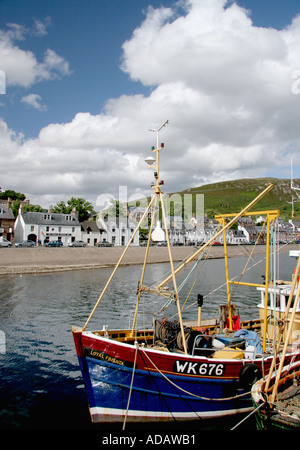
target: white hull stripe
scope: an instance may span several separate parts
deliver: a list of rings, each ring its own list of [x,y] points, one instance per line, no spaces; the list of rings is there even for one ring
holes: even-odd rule
[[[251,412],[253,407],[236,410],[211,411],[207,412],[179,412],[175,413],[148,411],[140,411],[129,410],[127,414],[127,420],[138,421],[165,421],[180,420],[185,421],[199,419],[207,419],[225,417],[239,413],[246,413]],[[105,421],[111,420],[112,421],[122,421],[126,414],[125,410],[111,408],[93,407],[90,409],[90,413],[93,419],[93,422],[103,421],[105,418]]]

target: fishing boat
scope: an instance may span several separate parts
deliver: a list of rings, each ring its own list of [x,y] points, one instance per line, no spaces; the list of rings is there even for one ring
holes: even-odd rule
[[[284,314],[278,314],[280,325],[277,342],[277,347],[274,355],[275,357],[282,340],[285,344],[277,367],[274,357],[268,376],[267,375],[253,384],[251,391],[257,426],[258,430],[300,430],[300,360],[296,357],[300,350],[299,331],[296,326],[299,321],[300,310],[299,299],[300,292],[299,273],[299,250],[296,254],[290,256],[298,256],[298,264],[295,271],[293,289],[298,282],[297,290],[293,302],[287,302],[286,308]],[[285,358],[287,348],[290,342],[293,342],[294,348],[294,357],[287,365]],[[278,305],[278,311],[280,308],[280,301]]]
[[[270,386],[266,393],[266,381],[263,377],[252,386],[252,395],[256,420],[257,430],[300,430],[300,364],[297,360],[296,362],[283,366],[277,386],[277,392],[274,400],[270,398],[275,385],[276,375],[276,371],[272,374]]]
[[[123,430],[127,422],[155,422],[188,421],[219,418],[252,411],[251,388],[254,383],[269,372],[273,359],[272,342],[274,338],[270,333],[270,326],[276,329],[276,323],[271,323],[269,319],[275,285],[270,279],[270,252],[271,228],[279,215],[279,211],[266,211],[267,239],[266,251],[265,282],[255,284],[233,281],[229,275],[226,233],[244,214],[261,215],[262,211],[253,212],[252,207],[273,188],[270,184],[238,214],[216,216],[220,227],[214,236],[176,267],[173,261],[165,210],[159,170],[159,156],[165,145],[159,143],[159,132],[166,122],[157,130],[157,141],[152,150],[156,157],[150,159],[150,166],[154,171],[153,195],[131,238],[109,278],[84,325],[72,327],[72,331],[79,363],[87,394],[91,418],[94,423],[115,422],[123,423]],[[151,221],[140,281],[136,289],[137,299],[132,323],[129,328],[113,329],[104,324],[97,329],[87,330],[87,326],[99,305],[123,259],[136,233],[151,210]],[[227,293],[226,304],[222,304],[212,318],[202,319],[203,296],[198,294],[195,309],[195,320],[187,322],[183,320],[178,278],[186,268],[193,273],[205,259],[210,248],[223,234],[223,242]],[[170,273],[154,287],[145,285],[145,274],[151,241],[159,203],[168,249]],[[236,306],[232,303],[231,292],[235,284],[247,285],[260,290],[262,297],[263,316],[242,322]],[[152,327],[138,327],[137,322],[142,296],[161,298],[164,305],[172,304],[177,312],[176,319],[154,314]],[[285,362],[290,362],[295,355],[289,348],[285,355]]]

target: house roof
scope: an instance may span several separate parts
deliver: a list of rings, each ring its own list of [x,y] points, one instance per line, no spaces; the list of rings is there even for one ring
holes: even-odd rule
[[[126,228],[129,227],[135,227],[135,223],[133,218],[121,217],[109,217],[104,219],[104,222],[106,226],[111,226],[113,225],[119,228],[123,227],[122,226]]]
[[[81,223],[81,226],[83,231],[87,231],[90,227],[90,231],[99,233],[99,227],[97,225],[96,221],[92,220],[86,220]]]
[[[8,207],[6,203],[0,203],[0,219],[5,219],[14,220],[14,216],[12,211],[11,208]]]
[[[34,212],[22,212],[22,216],[24,220],[25,224],[49,225],[53,225],[76,226],[81,226],[78,220],[74,218],[71,214],[48,213]]]

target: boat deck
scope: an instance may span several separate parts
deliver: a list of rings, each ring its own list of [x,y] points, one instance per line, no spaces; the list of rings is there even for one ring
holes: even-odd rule
[[[293,418],[300,422],[300,379],[294,381],[294,383],[282,392],[279,393],[276,402],[277,410],[281,413],[280,415]]]
[[[185,338],[188,346],[188,354],[195,356],[201,356],[225,359],[253,359],[258,356],[254,347],[248,349],[246,344],[247,338],[235,338],[234,333],[227,330],[222,334],[215,319],[206,319],[202,324],[201,331],[195,322],[186,322],[184,326],[188,326]],[[184,353],[180,331],[176,331],[170,343],[170,330],[157,329],[157,322],[159,327],[163,324],[155,321],[153,329],[135,330],[134,335],[130,329],[109,330],[105,327],[102,331],[92,331],[94,335],[107,338],[122,343],[132,345],[136,342],[148,348],[166,352],[179,353]],[[251,321],[241,322],[241,329],[245,330],[254,331],[260,337],[260,320],[256,319]],[[264,353],[260,353],[259,357],[270,357],[268,350]],[[253,337],[250,344],[253,345]]]

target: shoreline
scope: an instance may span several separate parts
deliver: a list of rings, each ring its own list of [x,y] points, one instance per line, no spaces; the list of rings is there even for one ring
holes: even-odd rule
[[[69,247],[55,248],[40,247],[28,248],[0,248],[0,275],[47,273],[75,270],[102,269],[115,266],[124,251],[125,247],[95,247],[73,248]],[[120,265],[138,265],[143,263],[146,247],[139,247],[129,247]],[[160,263],[169,262],[168,247],[150,247],[148,259],[148,263]],[[184,246],[180,247],[172,247],[171,249],[174,262],[180,261],[188,257],[195,252],[195,246]],[[228,257],[249,256],[253,248],[253,245],[241,246],[236,245],[227,247]],[[208,259],[219,259],[224,257],[224,250],[223,246],[213,246],[210,250]],[[292,244],[281,246],[281,251],[287,252],[295,249],[299,249],[299,246]],[[255,253],[265,254],[265,245],[256,246]]]

